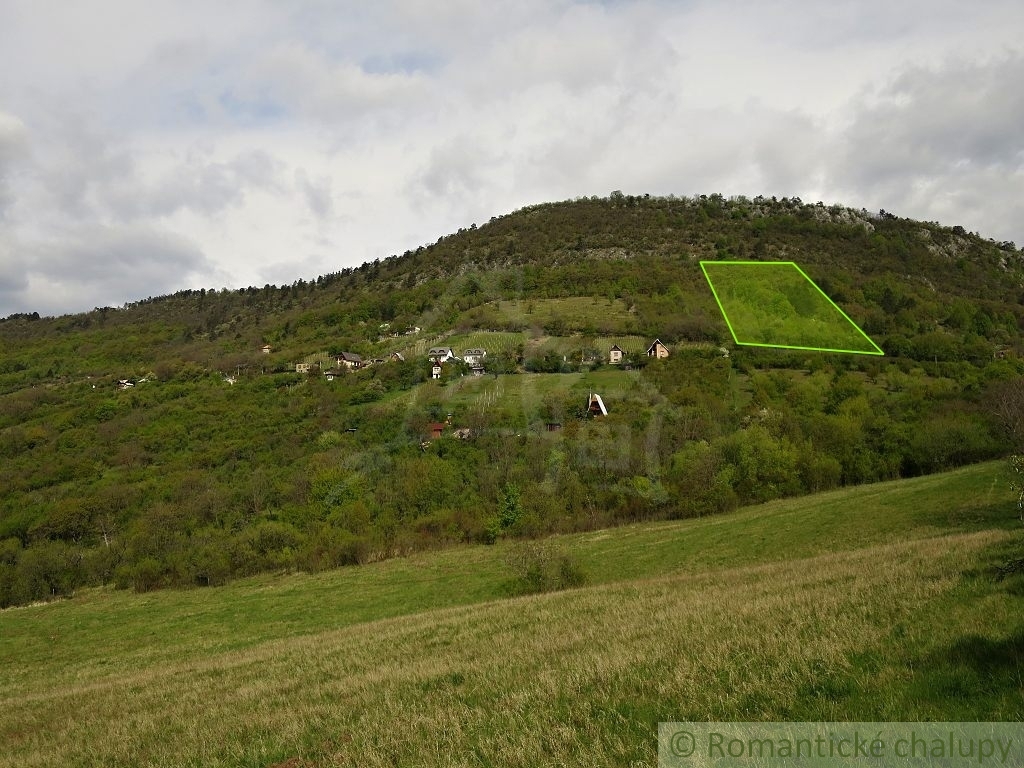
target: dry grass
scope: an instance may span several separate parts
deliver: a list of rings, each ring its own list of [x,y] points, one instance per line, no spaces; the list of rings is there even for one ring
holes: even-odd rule
[[[991,567],[1019,554],[1019,524],[995,463],[938,475],[780,501],[713,518],[665,522],[561,537],[552,541],[582,563],[593,587],[536,597],[501,600],[506,593],[509,542],[430,553],[317,575],[262,576],[215,589],[147,594],[92,589],[67,602],[0,612],[0,765],[106,766],[561,765],[651,765],[659,720],[1020,720],[1024,715],[1024,575],[994,582]]]
[[[899,691],[914,672],[903,663],[926,640],[937,609],[962,597],[966,570],[1013,535],[1002,530],[918,540],[783,562],[593,587],[569,592],[438,610],[286,639],[188,661],[124,667],[113,657],[108,675],[0,700],[0,766],[79,765],[270,766],[651,765],[657,721],[672,719],[885,719],[914,717]],[[825,683],[840,681],[869,699],[834,697]],[[884,661],[867,670],[857,663],[867,653]]]

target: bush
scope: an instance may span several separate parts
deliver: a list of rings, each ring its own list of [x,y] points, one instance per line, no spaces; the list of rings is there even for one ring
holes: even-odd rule
[[[301,569],[311,572],[317,572],[342,566],[360,564],[367,561],[370,551],[369,541],[365,537],[357,536],[346,530],[335,528],[328,525],[321,525],[309,538],[298,559]]]
[[[164,584],[165,568],[159,561],[152,557],[144,557],[136,563],[119,569],[116,578],[118,586],[131,586],[138,593],[148,592],[158,588]]]
[[[535,594],[584,586],[588,581],[587,575],[575,557],[547,542],[527,542],[514,547],[508,555],[507,562],[513,576],[507,584],[508,592],[513,595]]]

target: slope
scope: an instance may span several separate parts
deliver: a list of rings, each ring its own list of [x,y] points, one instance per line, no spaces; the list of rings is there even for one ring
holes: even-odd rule
[[[548,545],[573,557],[590,576],[591,586],[566,592],[508,599],[508,546],[465,548],[315,576],[263,577],[220,589],[139,596],[99,589],[69,601],[0,612],[1,683],[0,765],[269,765],[292,758],[292,765],[436,765],[651,764],[658,720],[802,719],[1020,719],[1023,636],[1020,580],[994,584],[987,570],[1020,544],[1019,526],[995,465],[981,465],[945,474],[834,492],[708,519],[630,527],[557,539]]]
[[[533,206],[470,228],[405,254],[291,286],[193,291],[63,318],[12,317],[0,323],[0,607],[68,593],[83,585],[112,583],[137,589],[224,583],[233,578],[289,567],[315,571],[451,544],[530,536],[726,511],[743,504],[860,483],[919,475],[1003,455],[1010,446],[986,403],[1005,383],[1021,376],[1021,255],[1012,244],[990,242],[957,228],[788,199],[612,197]],[[886,351],[885,358],[852,361],[822,354],[734,349],[699,268],[700,259],[796,260]],[[467,367],[448,366],[435,382],[424,352],[440,344],[488,348],[487,379],[470,382]],[[343,352],[389,361],[327,381],[316,365]],[[608,419],[588,419],[584,403],[592,390],[610,407]],[[670,359],[650,362],[643,353],[655,336],[671,347]],[[429,438],[447,416],[464,440]],[[626,352],[625,366],[607,364],[612,343]]]

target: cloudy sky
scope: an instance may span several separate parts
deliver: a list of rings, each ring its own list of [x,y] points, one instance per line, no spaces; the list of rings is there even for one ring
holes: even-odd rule
[[[66,313],[193,288],[290,283],[432,242],[440,236],[531,203],[610,193],[787,195],[960,225],[989,237],[1024,244],[1024,8],[1019,0],[689,0],[656,2],[408,0],[374,2],[186,0],[0,0],[0,318],[14,312]]]

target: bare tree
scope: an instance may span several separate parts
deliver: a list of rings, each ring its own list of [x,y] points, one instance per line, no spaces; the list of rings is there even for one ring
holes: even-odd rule
[[[1024,450],[1024,376],[996,383],[989,389],[987,397],[989,411],[1009,441],[1011,446],[1015,450]]]

